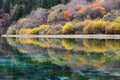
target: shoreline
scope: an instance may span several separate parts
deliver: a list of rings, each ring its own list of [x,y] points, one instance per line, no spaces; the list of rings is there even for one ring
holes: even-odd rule
[[[71,38],[84,39],[120,39],[120,35],[113,35],[99,34],[91,34],[93,35],[89,34],[84,35],[86,34],[81,35],[83,34],[79,35],[29,35],[25,34],[21,35],[10,35],[4,34],[6,35],[1,35],[1,37],[6,37],[13,38],[17,37],[15,38],[59,38],[57,39],[62,38],[67,38],[65,39],[69,38],[67,39]]]

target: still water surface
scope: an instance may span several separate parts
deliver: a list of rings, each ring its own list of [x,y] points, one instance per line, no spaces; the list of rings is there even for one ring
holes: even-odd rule
[[[119,75],[120,77],[120,40],[107,40],[97,39],[99,40],[91,39],[43,39],[39,38],[35,39],[14,38],[0,38],[0,80],[120,80]]]

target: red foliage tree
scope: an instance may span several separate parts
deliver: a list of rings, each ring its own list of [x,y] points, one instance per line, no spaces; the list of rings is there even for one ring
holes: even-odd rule
[[[64,11],[64,16],[67,20],[68,19],[72,16],[72,13],[71,12],[67,10],[68,11]]]

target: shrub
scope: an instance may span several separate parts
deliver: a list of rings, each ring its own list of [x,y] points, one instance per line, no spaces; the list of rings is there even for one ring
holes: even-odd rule
[[[70,22],[66,23],[62,28],[62,32],[63,34],[67,34],[72,33],[72,32],[74,29],[74,25]]]
[[[99,7],[95,8],[87,8],[84,13],[86,16],[89,15],[90,15],[91,20],[92,19],[101,18],[103,17],[103,14],[101,12]]]
[[[74,48],[74,44],[72,40],[68,39],[67,41],[67,39],[63,39],[62,42],[62,44],[66,50],[72,50]]]
[[[113,21],[119,23],[120,23],[120,17],[118,17]]]
[[[32,34],[33,32],[33,30],[31,29],[25,29],[25,33],[23,34]]]
[[[45,33],[48,35],[49,35],[53,32],[50,30],[49,30]]]
[[[106,11],[104,7],[99,7],[99,9],[102,15],[105,15]]]
[[[19,34],[34,34],[38,32],[39,28],[28,29],[22,28],[21,30],[20,28]]]
[[[14,27],[9,27],[7,31],[7,34],[16,34],[17,32],[17,31],[16,27],[12,26]]]
[[[114,22],[110,22],[106,28],[107,31],[105,32],[108,34],[120,34],[120,23]]]
[[[48,31],[50,27],[50,25],[40,25],[39,28],[38,34],[48,34]]]
[[[39,30],[48,30],[50,26],[51,25],[40,25],[39,28]]]
[[[62,26],[61,24],[59,24],[55,25],[55,26],[50,28],[51,32],[51,34],[61,34]],[[52,26],[52,25],[51,24],[51,26]]]
[[[109,0],[105,0],[101,3],[101,7],[102,5],[108,13],[109,12],[112,10],[118,10],[120,7],[120,0],[111,0],[107,1]]]
[[[19,30],[19,34],[24,34],[25,32],[25,28],[24,30],[23,28]]]
[[[100,6],[101,5],[97,2],[96,2],[91,6],[95,8],[96,8]]]
[[[72,15],[70,11],[64,11],[64,16],[66,19],[70,19],[70,18]]]
[[[63,12],[59,12],[58,14],[57,12],[56,21],[58,22],[62,21],[66,21],[65,17],[64,16]]]
[[[31,32],[31,34],[37,34],[40,29],[39,27],[35,27],[37,28],[33,28]]]
[[[56,12],[53,12],[49,13],[49,14],[47,18],[47,22],[51,22],[55,21],[57,14]]]
[[[114,22],[107,22],[103,20],[94,20],[96,21],[89,20],[85,20],[83,23],[83,24],[85,27],[83,29],[83,33],[86,34],[99,34],[97,33],[106,34],[120,34],[120,23]]]
[[[85,26],[83,30],[83,33],[87,34],[86,33],[92,34],[96,34],[100,33],[105,34],[106,26],[107,26],[107,22],[106,22],[103,20],[94,20],[96,21],[89,20],[85,20],[84,22],[84,26]]]
[[[107,24],[108,23],[102,20],[97,20],[99,21],[94,21],[93,24],[93,28],[92,26],[93,33],[98,34],[96,33],[101,33],[105,34],[105,31]]]
[[[91,28],[93,24],[93,21],[91,20],[85,20],[83,23],[84,28],[83,29],[83,33],[86,34],[93,34],[92,28]]]
[[[115,20],[116,19],[118,15],[117,15],[110,13],[106,13],[108,14],[104,15],[103,20],[111,22]]]
[[[78,23],[78,24],[74,31],[76,35],[77,34],[83,34],[83,30],[84,26],[82,23]]]
[[[75,15],[74,13],[73,18],[78,20],[82,20],[82,21],[86,19],[86,15],[85,12],[84,12],[80,10],[80,11],[75,12]]]
[[[37,34],[40,29],[38,28],[40,27],[35,27],[37,28],[29,29],[23,29],[25,28],[20,29],[19,34]]]
[[[81,10],[82,8],[80,5],[76,5],[75,8],[77,11]]]
[[[57,21],[66,21],[66,19],[65,19],[63,11],[65,11],[66,10],[65,5],[61,4],[58,5],[53,7],[52,7],[50,11],[48,17],[48,21],[47,19],[48,23],[50,20],[50,22]]]
[[[19,34],[25,34],[26,33],[26,29],[23,28],[19,30]]]

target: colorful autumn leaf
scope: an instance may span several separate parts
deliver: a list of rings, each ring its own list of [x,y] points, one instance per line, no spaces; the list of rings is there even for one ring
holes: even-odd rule
[[[97,2],[96,2],[91,6],[94,8],[96,8],[100,6],[101,5]]]
[[[68,11],[64,11],[64,16],[67,20],[68,19],[72,16],[72,13],[71,12],[67,10]]]

